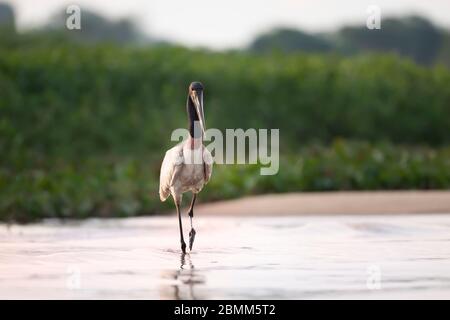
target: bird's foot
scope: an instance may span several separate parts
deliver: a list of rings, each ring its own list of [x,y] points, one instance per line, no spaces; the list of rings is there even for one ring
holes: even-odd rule
[[[183,240],[181,243],[181,249],[184,254],[186,253],[186,244]]]
[[[193,227],[189,233],[189,247],[190,251],[192,251],[192,247],[195,239],[196,232],[194,228]]]

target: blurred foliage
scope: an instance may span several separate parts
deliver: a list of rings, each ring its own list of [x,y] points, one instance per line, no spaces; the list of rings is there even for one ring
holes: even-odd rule
[[[265,34],[263,34],[256,38],[251,44],[250,49],[255,52],[265,52],[275,50],[281,50],[284,52],[294,52],[298,51],[311,52],[330,52],[333,48],[333,44],[317,36],[311,35],[298,30],[283,28],[277,28]]]
[[[408,16],[401,18],[382,18],[380,30],[371,30],[364,26],[346,26],[336,32],[316,34],[308,34],[299,30],[280,28],[258,36],[250,46],[250,50],[256,52],[269,52],[275,50],[283,52],[335,52],[348,55],[365,52],[395,53],[409,58],[420,64],[429,65],[440,63],[450,66],[446,40],[450,33],[435,26],[431,22],[424,18],[416,16]]]
[[[216,166],[214,176],[207,188],[202,193],[202,197],[207,197],[212,199],[231,198],[244,194],[258,194],[272,192],[323,191],[349,190],[410,189],[448,189],[450,185],[450,147],[444,147],[437,149],[426,147],[403,147],[385,143],[372,144],[365,142],[349,141],[338,139],[328,146],[318,145],[300,147],[298,154],[284,154],[281,159],[279,174],[272,176],[263,176],[259,174],[260,166],[256,165],[250,166],[246,165]]]
[[[0,130],[2,137],[0,152],[11,156],[11,150],[26,150],[31,157],[91,154],[142,152],[168,147],[167,140],[173,128],[186,126],[185,104],[188,84],[194,80],[200,80],[206,84],[205,102],[208,125],[220,128],[280,128],[282,135],[282,146],[294,150],[300,144],[319,141],[329,143],[336,137],[410,144],[444,145],[450,143],[450,72],[443,68],[426,69],[394,56],[359,56],[352,59],[321,55],[257,55],[238,53],[216,53],[178,48],[158,48],[150,49],[122,48],[114,45],[80,46],[67,44],[50,48],[41,46],[0,50],[1,121]]]
[[[9,29],[7,30],[15,32],[15,17],[14,12],[11,6],[7,4],[3,3],[0,3],[0,28]]]
[[[31,34],[15,36],[0,33],[0,42],[9,44],[0,48],[0,219],[24,221],[44,217],[128,216],[152,213],[173,207],[171,203],[161,204],[157,195],[159,168],[165,150],[171,146],[170,135],[173,129],[187,126],[185,107],[188,84],[195,79],[205,83],[205,113],[208,127],[224,128],[280,128],[281,156],[280,173],[275,176],[259,176],[259,166],[216,166],[211,183],[200,196],[201,201],[228,198],[257,193],[308,190],[449,188],[450,71],[442,67],[424,68],[394,56],[361,55],[350,59],[332,55],[265,54],[261,55],[240,52],[220,53],[171,47],[159,48],[137,48],[108,44],[86,46]]]
[[[401,147],[388,144],[374,144],[337,140],[328,147],[319,145],[302,147],[296,154],[282,154],[279,174],[272,176],[260,176],[260,165],[215,165],[212,179],[199,196],[200,202],[233,198],[252,194],[307,191],[399,189],[450,189],[450,147],[435,149],[424,147]],[[173,210],[172,199],[161,204],[158,194],[158,178],[160,162],[151,157],[113,157],[109,158],[81,156],[79,158],[61,159],[53,158],[25,169],[2,166],[0,170],[0,220],[24,222],[45,217],[74,218],[83,218],[91,216],[109,217],[113,216],[124,217],[156,213],[165,210]],[[158,150],[158,158],[162,157],[163,152]]]
[[[301,52],[306,53],[338,53],[344,55],[352,55],[362,53],[393,53],[409,58],[422,65],[429,66],[440,64],[450,67],[450,32],[435,25],[424,17],[411,15],[402,17],[383,17],[380,30],[369,30],[365,25],[353,26],[345,26],[334,32],[325,32],[312,34],[296,29],[279,27],[259,35],[250,43],[248,51],[255,53],[266,53],[275,51],[285,53]],[[95,45],[99,43],[113,43],[130,46],[166,46],[171,44],[167,41],[144,33],[132,18],[124,18],[117,20],[110,19],[97,12],[83,9],[81,14],[82,30],[67,30],[66,25],[66,20],[70,15],[63,9],[53,14],[46,23],[21,35],[21,40],[29,45],[39,43],[44,46],[50,42],[60,41],[65,42],[73,42],[86,45]],[[0,3],[0,27],[15,33],[15,15],[12,5]],[[6,42],[1,45],[7,45],[11,43],[11,38]],[[14,38],[12,42],[16,44],[18,38]]]
[[[347,46],[347,50],[356,51],[395,52],[401,55],[407,56],[413,59],[420,64],[429,65],[434,64],[442,46],[443,38],[445,33],[437,28],[429,21],[421,17],[413,16],[400,19],[390,18],[382,20],[382,25],[380,30],[370,30],[360,27],[346,27],[339,31],[339,39]]]

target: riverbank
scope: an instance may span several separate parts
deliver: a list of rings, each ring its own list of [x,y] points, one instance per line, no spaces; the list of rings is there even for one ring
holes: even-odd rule
[[[221,201],[199,205],[196,208],[195,214],[201,215],[268,216],[333,215],[406,214],[433,213],[450,213],[450,191],[376,191],[374,192],[323,192],[301,193],[275,194],[248,197],[227,201]]]

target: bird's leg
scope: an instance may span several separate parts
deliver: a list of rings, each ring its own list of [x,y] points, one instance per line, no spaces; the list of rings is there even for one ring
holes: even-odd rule
[[[192,200],[188,214],[190,218],[191,228],[191,229],[189,233],[189,249],[192,250],[192,248],[195,238],[196,232],[194,228],[193,227],[192,221],[193,215],[193,209],[196,199],[196,195],[194,192],[192,199]]]
[[[180,236],[181,247],[183,254],[186,253],[186,244],[184,240],[183,232],[181,215],[180,211],[181,197],[174,197],[174,200],[177,212],[179,222]]]

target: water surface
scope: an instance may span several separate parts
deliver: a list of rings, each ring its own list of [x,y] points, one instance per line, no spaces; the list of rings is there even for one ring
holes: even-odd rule
[[[194,221],[197,232],[193,253],[184,255],[180,254],[176,216],[103,220],[94,219],[73,223],[63,223],[52,221],[26,226],[12,226],[0,225],[0,299],[22,298],[31,299],[57,298],[62,299],[226,299],[334,299],[357,298],[363,299],[392,298],[450,298],[450,215],[411,215],[383,216],[350,216],[243,218],[197,217]],[[188,232],[188,219],[184,220],[186,237]]]

